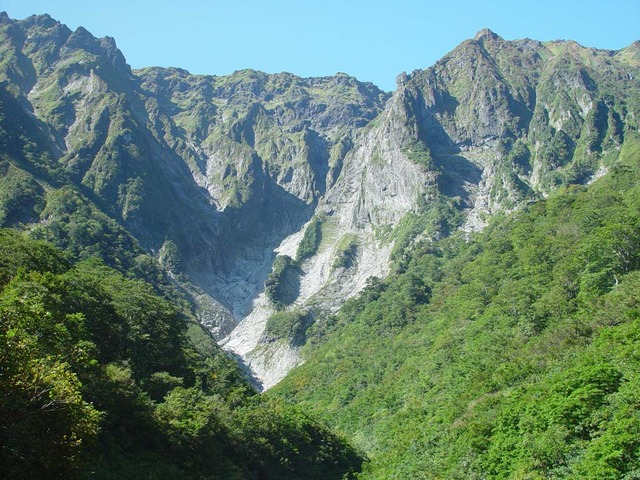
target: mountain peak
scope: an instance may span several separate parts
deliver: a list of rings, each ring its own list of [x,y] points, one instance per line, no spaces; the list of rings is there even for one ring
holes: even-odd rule
[[[488,28],[485,28],[476,33],[474,40],[478,41],[481,40],[488,39],[497,40],[502,38],[494,32]]]

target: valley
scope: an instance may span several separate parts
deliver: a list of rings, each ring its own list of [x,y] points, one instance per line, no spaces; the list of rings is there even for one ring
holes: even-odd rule
[[[102,336],[70,336],[95,343],[105,370],[96,375],[114,387],[95,403],[120,395],[115,383],[132,380],[126,398],[135,400],[148,427],[176,429],[161,447],[167,452],[181,444],[175,478],[201,478],[208,467],[189,464],[203,431],[210,451],[230,443],[219,478],[309,478],[283,461],[288,442],[302,441],[305,458],[319,479],[331,453],[311,454],[324,441],[339,460],[334,479],[364,469],[361,478],[526,478],[620,478],[637,470],[636,322],[638,221],[637,185],[640,151],[640,41],[616,51],[584,47],[573,41],[506,40],[485,28],[428,68],[398,75],[393,93],[343,73],[315,78],[241,70],[227,76],[194,75],[178,67],[131,69],[112,37],[97,38],[81,26],[73,31],[47,14],[14,21],[3,12],[0,25],[0,226],[27,236],[6,238],[9,253],[21,242],[46,242],[57,249],[46,262],[6,267],[7,309],[15,299],[10,281],[53,291],[47,271],[90,289],[88,269],[95,267],[114,283],[145,282],[144,306],[156,295],[172,305],[189,327],[174,346],[175,364],[126,367],[130,348],[142,348],[124,334],[118,356],[107,356]],[[262,410],[273,413],[283,436],[265,439],[265,464],[243,447],[251,437],[250,420]],[[134,329],[121,292],[114,286],[100,292],[116,309],[101,315]],[[190,409],[218,412],[190,430],[184,413]],[[64,358],[71,350],[46,345],[28,354]],[[81,303],[64,314],[90,318],[92,305]],[[77,363],[67,371],[90,383]],[[538,417],[533,413],[538,397],[548,406]],[[161,323],[178,327],[170,314]],[[306,419],[307,412],[331,429]],[[152,321],[142,333],[154,337]]]

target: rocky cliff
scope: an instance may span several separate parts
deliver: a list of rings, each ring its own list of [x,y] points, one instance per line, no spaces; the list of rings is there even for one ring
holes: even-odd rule
[[[194,304],[202,323],[208,326],[226,348],[240,357],[263,387],[274,385],[297,363],[307,328],[363,288],[371,277],[385,277],[392,259],[400,260],[415,238],[437,238],[459,228],[479,230],[495,212],[512,210],[567,183],[585,183],[602,174],[615,159],[628,131],[638,131],[640,50],[637,42],[620,51],[589,50],[573,42],[506,41],[487,29],[462,44],[430,68],[398,76],[398,89],[391,95],[347,75],[304,79],[288,73],[273,75],[247,70],[224,77],[193,75],[181,69],[149,68],[132,72],[112,38],[97,39],[81,27],[74,31],[45,15],[16,21],[0,15],[0,156],[3,170],[1,207],[3,225],[19,226],[64,245],[74,243],[77,256],[91,256],[98,239],[108,237],[100,251],[117,264],[119,250],[152,252]],[[85,226],[100,213],[104,221]],[[84,223],[73,223],[85,208]]]
[[[355,135],[352,149],[346,154],[341,174],[317,205],[316,214],[322,215],[323,235],[317,253],[302,263],[298,296],[286,309],[305,312],[308,323],[335,310],[343,300],[362,289],[369,277],[386,275],[390,257],[398,259],[415,238],[444,236],[459,226],[469,231],[482,228],[494,213],[511,210],[545,195],[558,186],[573,183],[587,183],[602,175],[616,159],[626,133],[638,131],[638,80],[637,43],[618,52],[588,49],[571,42],[506,41],[487,29],[458,47],[431,68],[398,76],[398,87],[376,119]],[[274,312],[263,295],[255,304],[256,308],[227,339],[227,346],[246,358],[267,387],[284,375],[289,367],[299,361],[296,341],[287,348],[258,334],[269,327],[268,315]],[[303,235],[299,232],[284,240],[278,251],[293,258]]]

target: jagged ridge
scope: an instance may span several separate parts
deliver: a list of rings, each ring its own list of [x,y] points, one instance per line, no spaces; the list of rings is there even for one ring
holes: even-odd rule
[[[566,183],[583,183],[602,174],[613,163],[627,133],[638,129],[638,43],[616,52],[583,48],[574,42],[506,41],[487,29],[462,44],[430,68],[400,75],[393,96],[344,74],[307,80],[288,74],[269,75],[247,69],[227,77],[197,76],[180,69],[150,68],[132,72],[112,39],[96,39],[81,27],[74,32],[45,15],[15,22],[4,15],[0,18],[2,40],[3,158],[12,179],[4,204],[6,224],[46,225],[64,219],[43,215],[54,191],[71,184],[92,204],[119,224],[123,231],[164,261],[198,306],[199,318],[221,339],[243,320],[225,341],[228,348],[240,354],[267,387],[277,381],[299,360],[296,342],[265,340],[263,329],[276,307],[261,293],[277,252],[294,257],[309,219],[322,217],[322,238],[314,255],[300,263],[288,310],[302,312],[310,325],[364,287],[369,277],[387,274],[390,257],[399,258],[416,237],[439,238],[462,225],[469,230],[480,229],[494,213],[519,207]],[[348,249],[350,262],[337,261]]]

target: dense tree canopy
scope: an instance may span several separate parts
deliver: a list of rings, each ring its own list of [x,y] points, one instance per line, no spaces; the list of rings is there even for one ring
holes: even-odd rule
[[[193,346],[187,336],[188,320],[180,308],[157,295],[152,287],[140,280],[130,279],[92,258],[72,266],[56,248],[6,229],[0,232],[0,477],[9,479],[104,478],[202,478],[239,479],[342,478],[358,471],[361,459],[346,443],[296,409],[262,401],[243,379],[235,363],[212,345],[206,357]]]

